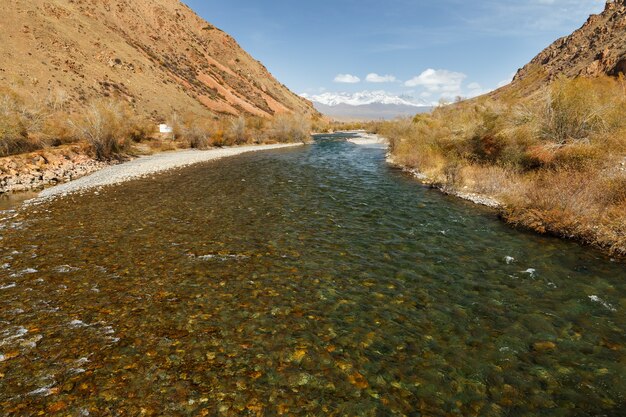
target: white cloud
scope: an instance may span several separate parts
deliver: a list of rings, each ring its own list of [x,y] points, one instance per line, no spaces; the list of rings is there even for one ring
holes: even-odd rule
[[[349,74],[339,74],[335,77],[334,82],[339,83],[344,83],[355,84],[360,82],[361,81],[359,77]]]
[[[462,91],[461,87],[463,82],[467,77],[465,74],[459,72],[455,72],[444,70],[427,69],[419,75],[405,82],[405,86],[410,87],[422,87],[432,93],[439,93],[443,96],[450,97],[458,95],[461,95]]]
[[[480,84],[476,82],[471,82],[467,87],[468,89],[473,90],[478,90],[482,89],[482,88]]]
[[[380,75],[375,73],[371,73],[366,76],[366,81],[372,83],[391,83],[396,81],[397,80],[395,76],[391,75]]]

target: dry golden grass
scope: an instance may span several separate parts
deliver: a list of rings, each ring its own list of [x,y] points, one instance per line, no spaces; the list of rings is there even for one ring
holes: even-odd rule
[[[311,121],[306,116],[283,114],[269,120],[257,116],[221,117],[205,117],[192,113],[183,115],[173,114],[167,122],[173,127],[173,135],[169,138],[156,133],[157,122],[140,116],[126,101],[112,98],[96,100],[87,104],[79,110],[71,112],[65,101],[65,96],[61,91],[53,94],[44,102],[39,103],[33,100],[26,100],[10,90],[0,90],[0,157],[30,152],[45,148],[78,142],[87,142],[94,157],[103,160],[120,157],[124,155],[183,148],[203,149],[252,143],[281,142],[304,142],[310,140]]]
[[[90,104],[80,113],[74,116],[69,122],[74,132],[74,136],[85,140],[91,145],[96,158],[104,161],[129,149],[132,140],[139,141],[144,129],[135,123],[132,110],[122,102],[111,100],[99,100]]]
[[[541,232],[576,238],[582,241],[607,248],[614,253],[626,254],[626,173],[619,165],[626,160],[626,83],[623,78],[606,77],[597,78],[557,79],[551,85],[536,91],[527,90],[524,83],[504,93],[437,108],[432,113],[398,121],[378,123],[369,127],[390,139],[392,156],[396,162],[416,169],[445,186],[495,197],[506,203],[505,217],[512,223]]]
[[[507,208],[503,215],[510,223],[540,232],[578,239],[586,243],[606,248],[612,253],[626,255],[626,198],[625,194],[626,176],[609,178],[603,177],[594,177],[593,172],[564,170],[540,172],[522,179],[522,186],[517,194],[507,194],[504,198]]]
[[[179,115],[173,114],[167,122],[174,128],[174,140],[183,146],[200,149],[206,149],[212,147],[233,146],[251,143],[300,142],[306,142],[310,140],[311,121],[307,116],[286,114],[278,115],[271,120],[253,116],[226,117],[220,118],[206,118],[193,114]]]
[[[128,149],[130,141],[138,142],[153,135],[155,127],[154,123],[138,116],[127,103],[113,99],[93,101],[78,111],[70,113],[64,103],[64,95],[60,92],[51,95],[48,99],[41,103],[21,97],[10,90],[1,90],[0,95],[0,156],[6,156],[34,151],[48,147],[58,146],[83,140],[91,145],[93,154],[100,159],[107,159]]]
[[[39,137],[34,137],[31,133],[37,129],[41,122],[41,115],[35,110],[28,107],[22,99],[13,92],[9,90],[0,90],[0,156],[6,156],[18,153],[28,152],[42,148],[44,144]]]
[[[304,116],[297,114],[281,114],[274,117],[267,132],[268,139],[276,141],[280,143],[287,142],[307,142],[311,140],[310,136],[311,132],[311,120]]]
[[[235,145],[247,144],[250,138],[250,133],[247,128],[247,121],[244,116],[240,116],[237,118],[233,118],[230,123],[226,132],[226,136],[228,137],[230,142]]]

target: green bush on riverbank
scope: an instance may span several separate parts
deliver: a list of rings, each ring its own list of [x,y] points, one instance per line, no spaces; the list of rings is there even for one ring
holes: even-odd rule
[[[512,223],[539,231],[577,238],[585,242],[609,248],[613,252],[626,254],[626,107],[626,83],[623,78],[602,77],[598,78],[557,79],[550,85],[521,99],[520,88],[513,87],[494,97],[485,97],[438,108],[430,114],[418,115],[411,120],[377,123],[370,128],[390,139],[392,156],[398,164],[417,169],[441,185],[466,192],[485,194],[504,202],[507,208],[502,215]]]

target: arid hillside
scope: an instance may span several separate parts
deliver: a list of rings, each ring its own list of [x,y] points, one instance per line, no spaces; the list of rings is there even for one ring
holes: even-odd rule
[[[607,2],[604,12],[597,15],[592,15],[582,27],[567,37],[560,38],[534,58],[531,62],[518,71],[513,84],[517,81],[521,81],[532,75],[538,67],[550,81],[560,74],[569,77],[583,76],[616,75],[626,72],[626,0],[616,0]]]
[[[287,112],[310,114],[316,112],[308,101],[294,94],[272,77],[265,67],[240,48],[232,37],[203,20],[178,0],[5,0],[0,19],[0,86],[36,100],[68,99],[76,106],[98,97],[117,96],[130,102],[138,112],[156,118],[166,118],[174,112],[191,112],[199,115],[244,114],[266,117]]]

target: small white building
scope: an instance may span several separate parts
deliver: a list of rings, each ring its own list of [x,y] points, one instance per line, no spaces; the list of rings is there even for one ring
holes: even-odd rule
[[[166,124],[160,124],[159,127],[159,132],[163,134],[172,134],[173,132],[173,127],[170,126]]]

